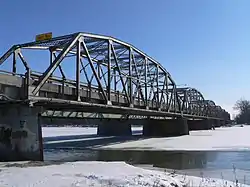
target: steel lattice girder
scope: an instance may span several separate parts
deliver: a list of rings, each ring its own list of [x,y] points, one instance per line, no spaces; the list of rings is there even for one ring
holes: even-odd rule
[[[32,74],[33,70],[30,70],[29,66],[21,52],[22,49],[30,49],[50,50],[51,54],[51,62],[48,68],[42,73],[34,86],[33,95],[37,95],[45,83],[49,81],[54,71],[58,68],[60,71],[64,80],[67,78],[61,65],[62,61],[69,57],[75,57],[76,66],[75,79],[73,85],[76,89],[77,100],[81,102],[80,91],[83,84],[98,88],[103,99],[107,103],[112,103],[111,95],[118,92],[126,100],[127,106],[133,107],[137,107],[138,102],[140,107],[155,109],[170,112],[180,112],[202,116],[227,116],[228,113],[220,107],[216,107],[212,101],[207,101],[199,91],[193,88],[177,88],[175,82],[168,71],[159,63],[135,47],[125,42],[116,39],[112,37],[86,33],[77,33],[53,38],[50,40],[15,45],[0,58],[0,66],[12,53],[14,60],[18,54],[27,71]],[[16,73],[15,62],[13,59],[13,73]]]
[[[179,98],[179,103],[183,111],[197,115],[204,115],[208,114],[206,112],[207,109],[205,104],[203,95],[197,90],[194,88],[186,87],[188,88],[177,88],[176,90],[178,94]]]

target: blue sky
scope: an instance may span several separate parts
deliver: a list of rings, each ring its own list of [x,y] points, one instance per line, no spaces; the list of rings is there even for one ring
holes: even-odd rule
[[[186,84],[199,90],[203,93],[206,98],[211,99],[231,112],[234,104],[236,100],[242,97],[249,99],[250,88],[249,83],[250,77],[249,73],[250,67],[250,1],[246,0],[206,0],[202,1],[198,0],[160,0],[156,1],[142,0],[128,0],[124,1],[114,0],[96,0],[52,1],[48,0],[38,1],[31,0],[21,1],[1,1],[0,21],[1,25],[0,34],[0,54],[2,54],[13,44],[33,41],[36,34],[52,31],[54,36],[63,35],[80,31],[106,35],[110,35],[130,43],[137,47],[160,62],[171,74],[177,84]]]

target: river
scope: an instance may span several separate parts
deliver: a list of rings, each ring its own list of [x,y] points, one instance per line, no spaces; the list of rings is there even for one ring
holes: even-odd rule
[[[143,138],[140,134],[140,131],[134,131],[135,136],[127,137],[99,137],[95,134],[48,137],[44,137],[44,158],[48,161],[61,161],[65,162],[80,161],[124,161],[136,166],[154,170],[162,170],[201,177],[220,178],[233,181],[236,179],[241,183],[250,184],[250,152],[248,151],[181,151],[139,150],[104,150],[100,149],[101,146],[128,141],[139,140]]]

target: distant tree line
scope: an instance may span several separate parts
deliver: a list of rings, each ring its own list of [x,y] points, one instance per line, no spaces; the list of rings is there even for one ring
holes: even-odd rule
[[[241,99],[237,101],[234,107],[235,108],[233,109],[238,111],[238,113],[235,118],[236,122],[239,124],[246,124],[244,123],[250,124],[250,101],[245,99]]]

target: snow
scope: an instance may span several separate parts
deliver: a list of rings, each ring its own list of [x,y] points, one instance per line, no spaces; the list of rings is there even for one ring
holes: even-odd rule
[[[242,127],[236,127],[218,128],[215,130],[193,131],[190,132],[190,135],[176,137],[156,138],[146,138],[142,140],[132,141],[104,146],[101,147],[101,149],[115,149],[138,150],[176,150],[174,151],[181,150],[195,151],[210,150],[232,150],[236,151],[245,150],[250,150],[250,135],[249,137],[250,130],[250,126],[246,126]]]
[[[97,128],[95,127],[73,127],[67,126],[69,127],[43,127],[42,130],[43,137],[49,137],[62,136],[66,136],[83,135],[92,135],[97,134]],[[142,129],[142,127],[132,127],[132,131],[141,131]]]
[[[97,128],[93,127],[43,127],[42,130],[43,137],[47,137],[64,136],[82,135],[87,135],[96,134],[97,132]]]
[[[190,175],[200,176],[198,170],[176,171],[179,173],[170,174],[170,170],[166,172],[144,168],[132,166],[122,162],[73,162],[54,165],[35,167],[0,167],[0,186],[35,186],[40,187],[47,186],[51,186],[55,187],[60,186],[129,186],[172,186],[176,183],[179,187],[188,184],[187,186],[236,186],[235,184],[224,179],[234,180],[234,176],[230,170],[226,171],[219,171],[219,173],[223,173],[223,177],[218,176],[218,172],[212,171],[202,171],[206,177],[185,176]],[[122,143],[115,143],[104,146],[97,146],[98,149],[149,150],[176,150],[192,150],[196,151],[209,150],[250,150],[250,137],[249,139],[250,126],[236,127],[218,128],[215,130],[193,131],[188,136],[157,138],[146,138],[134,141],[129,141]],[[96,136],[97,128],[89,127],[43,127],[43,138],[50,138],[46,143],[50,143],[76,141],[80,141],[110,138],[108,137]],[[250,176],[249,171],[242,171],[246,174],[239,175],[242,179],[242,176]],[[140,127],[134,127],[132,131],[142,131]],[[217,178],[225,178],[222,180]],[[26,178],[30,180],[23,180]],[[213,177],[218,179],[210,178]]]
[[[200,168],[198,169],[191,169],[175,170],[175,174],[179,174],[181,176],[186,176],[184,175],[190,176],[194,176],[204,178],[212,178],[217,180],[218,179],[222,179],[230,181],[235,181],[236,178],[239,182],[250,185],[250,172],[249,170],[245,170],[237,169],[235,171],[232,169],[209,169],[205,168],[201,169]],[[174,170],[169,169],[154,167],[151,165],[139,165],[137,166],[146,169],[154,170],[159,171],[163,171],[171,173]]]
[[[41,166],[39,163],[21,163],[17,163],[12,165],[0,167],[0,186],[3,187],[9,186],[18,187],[28,187],[32,186],[37,187],[45,187],[49,186],[58,187],[87,187],[92,186],[101,187],[127,187],[125,186],[134,187],[148,187],[152,186],[177,187],[181,187],[185,185],[190,186],[207,186],[211,187],[230,186],[237,186],[232,182],[219,179],[210,179],[188,176],[180,175],[157,171],[148,170],[132,166],[122,162],[84,162],[60,163],[48,165]],[[248,185],[242,185],[243,187]]]
[[[80,142],[84,141],[97,140],[104,139],[102,140],[106,139],[113,138],[116,136],[109,136],[105,137],[100,137],[86,138],[68,139],[70,140],[62,140],[48,141],[44,143],[47,144],[52,144],[59,143],[74,142]]]
[[[229,127],[217,128],[216,130],[190,131],[190,135],[176,137],[154,138],[149,138],[141,139],[136,141],[132,141],[116,144],[109,145],[98,147],[98,149],[116,149],[139,150],[171,150],[175,151],[182,150],[191,150],[195,151],[208,150],[232,150],[236,151],[241,150],[250,150],[250,138],[249,134],[250,130],[250,126],[246,126],[242,127]],[[58,140],[50,141],[50,143],[57,143],[69,141],[69,142],[76,141],[81,141],[98,139],[113,138],[111,137],[97,137],[99,136],[91,137],[76,137],[78,138],[72,137],[79,135],[96,135],[98,129],[94,127],[43,127],[43,138],[61,136],[73,136],[68,140]],[[139,131],[143,128],[137,127],[133,127],[133,131]]]

